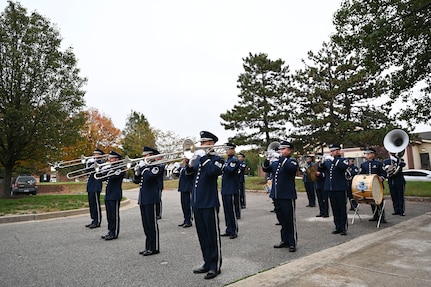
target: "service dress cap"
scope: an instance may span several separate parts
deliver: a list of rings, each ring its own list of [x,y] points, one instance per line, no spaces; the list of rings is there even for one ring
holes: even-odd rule
[[[218,137],[211,133],[207,131],[201,131],[200,134],[200,142],[211,141],[217,142],[218,141]]]
[[[280,142],[280,144],[279,149],[286,148],[292,149],[294,148],[292,143],[291,143],[287,141],[284,140]]]
[[[330,144],[329,146],[329,150],[331,151],[340,150],[341,148],[342,147],[338,144]]]

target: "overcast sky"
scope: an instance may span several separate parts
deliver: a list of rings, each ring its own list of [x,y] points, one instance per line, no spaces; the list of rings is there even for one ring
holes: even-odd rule
[[[47,0],[20,0],[21,4],[31,12],[36,10],[57,26],[63,39],[63,47],[73,47],[83,77],[88,77],[85,99],[87,107],[92,107],[111,119],[117,128],[123,129],[132,110],[144,114],[152,127],[165,132],[172,131],[179,136],[199,138],[199,131],[208,130],[217,135],[221,142],[226,142],[227,138],[234,135],[234,131],[225,131],[221,124],[220,114],[229,110],[237,103],[239,91],[236,87],[239,74],[243,73],[243,59],[250,53],[266,53],[271,60],[283,59],[292,71],[302,68],[301,59],[307,58],[307,51],[311,50],[316,52],[335,30],[332,24],[332,16],[339,7],[340,0],[268,0],[264,1],[250,0],[219,0],[215,1],[195,0],[121,0],[77,0],[69,1]],[[3,12],[7,2],[3,0],[0,7]]]

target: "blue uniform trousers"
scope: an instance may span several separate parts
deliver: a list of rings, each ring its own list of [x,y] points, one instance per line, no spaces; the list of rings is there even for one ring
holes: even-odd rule
[[[316,193],[318,201],[320,215],[323,215],[328,216],[329,214],[329,206],[328,191],[327,191],[323,189],[316,189]]]
[[[347,201],[346,190],[340,190],[336,191],[332,190],[330,191],[329,192],[329,197],[332,210],[332,211],[334,218],[335,229],[338,231],[347,231],[348,227],[347,216]]]
[[[389,186],[391,198],[393,202],[393,208],[395,213],[400,214],[404,214],[405,212],[405,196],[404,198],[405,190],[405,186],[404,184],[400,184],[392,185],[394,184],[389,184]]]
[[[277,218],[281,226],[281,241],[289,244],[289,246],[296,247],[297,243],[296,217],[295,213],[296,205],[295,199],[274,199],[275,210]]]
[[[238,194],[234,194],[233,197],[234,209],[236,218],[239,219],[241,218],[241,212],[240,199],[240,195]]]
[[[316,204],[314,186],[314,182],[304,182],[304,186],[307,194],[308,201],[308,205],[311,206],[315,206]]]
[[[222,195],[222,199],[225,218],[226,224],[226,233],[232,235],[236,235],[238,231],[238,227],[234,211],[234,201],[233,199],[234,195],[230,194],[226,195]]]
[[[92,224],[99,225],[101,224],[102,216],[102,214],[100,202],[100,195],[101,191],[96,191],[98,192],[88,192],[88,200],[90,212],[90,215],[92,220]]]
[[[106,214],[107,217],[109,234],[115,237],[118,237],[120,229],[120,218],[119,214],[120,204],[120,200],[105,200]]]
[[[141,217],[143,227],[145,236],[146,236],[145,247],[146,250],[155,251],[159,251],[159,231],[158,224],[156,218],[156,203],[152,204],[140,205]]]
[[[193,208],[196,229],[202,252],[203,256],[204,264],[202,268],[216,271],[220,270],[222,263],[221,246],[221,242],[219,222],[219,207],[214,207],[210,208]]]
[[[191,223],[192,219],[191,210],[191,192],[180,192],[180,197],[182,209],[184,217],[184,224],[188,224]]]

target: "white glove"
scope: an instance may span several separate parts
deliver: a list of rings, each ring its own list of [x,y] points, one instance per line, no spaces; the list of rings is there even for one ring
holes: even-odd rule
[[[390,159],[393,160],[391,161],[398,162],[398,158],[392,155],[391,154]]]
[[[95,162],[95,159],[93,158],[91,158],[87,160],[87,164],[90,164]]]
[[[147,165],[145,161],[143,160],[141,160],[138,165],[140,168],[141,168]]]
[[[333,161],[334,159],[334,157],[330,155],[325,155],[324,160],[328,160]]]
[[[201,149],[200,149],[196,151],[194,155],[197,156],[198,156],[202,157],[206,155],[206,154],[205,150]]]

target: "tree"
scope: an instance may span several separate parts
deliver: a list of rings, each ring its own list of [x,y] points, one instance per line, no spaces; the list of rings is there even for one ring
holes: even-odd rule
[[[123,141],[122,148],[125,154],[132,158],[138,158],[142,157],[142,150],[143,146],[155,147],[155,135],[154,131],[150,127],[149,123],[144,115],[134,111],[132,111],[127,120],[125,128],[122,133],[124,137]]]
[[[386,0],[372,1],[358,0],[354,1],[345,0],[335,15],[334,20],[337,32],[333,37],[334,41],[349,51],[356,51],[365,66],[372,73],[387,73],[387,78],[391,85],[391,96],[394,100],[398,98],[404,103],[411,100],[410,105],[406,104],[399,115],[400,119],[406,120],[411,127],[416,123],[430,123],[431,101],[431,66],[430,62],[431,54],[431,2],[427,0]],[[412,95],[412,90],[415,86],[420,88],[416,97]]]
[[[334,143],[344,144],[344,148],[365,145],[380,144],[383,137],[383,133],[392,122],[389,113],[391,109],[391,100],[379,105],[376,101],[383,95],[386,89],[385,82],[380,80],[362,67],[359,60],[355,55],[347,54],[334,43],[323,43],[322,49],[318,53],[308,52],[308,60],[312,63],[309,65],[304,61],[305,68],[297,71],[295,77],[295,105],[293,123],[296,128],[293,137],[300,153],[308,151],[314,151],[317,147],[322,148],[327,144]]]
[[[79,136],[79,128],[85,120],[80,112],[84,104],[84,92],[82,88],[87,79],[80,77],[76,59],[71,48],[67,48],[64,52],[60,50],[61,40],[59,32],[53,27],[49,21],[34,11],[27,17],[27,10],[18,3],[9,1],[7,6],[0,16],[0,131],[0,162],[5,171],[3,197],[10,197],[8,190],[13,170],[24,161],[31,160],[48,163],[59,154],[63,146],[72,144]]]
[[[273,138],[285,137],[286,124],[291,120],[288,111],[290,107],[289,90],[290,81],[289,76],[289,66],[284,66],[284,62],[280,59],[275,61],[270,60],[266,54],[259,54],[253,55],[250,53],[248,57],[243,59],[244,63],[243,65],[245,72],[240,75],[237,82],[240,90],[239,99],[239,103],[230,110],[220,115],[223,121],[221,124],[227,130],[233,130],[239,133],[229,140],[238,145],[244,145],[255,144],[260,146],[269,144]]]
[[[62,160],[66,161],[75,159],[79,159],[82,155],[87,156],[91,156],[95,148],[98,147],[107,153],[111,150],[119,151],[120,149],[122,139],[121,136],[121,131],[113,125],[112,120],[104,115],[100,114],[98,110],[91,108],[82,112],[84,117],[86,120],[84,124],[80,127],[80,137],[74,145],[68,146],[63,148],[63,155]],[[68,172],[69,168],[61,171]]]

